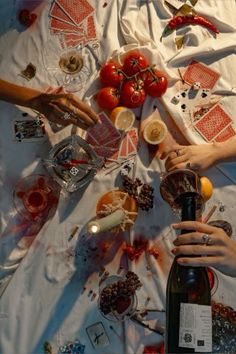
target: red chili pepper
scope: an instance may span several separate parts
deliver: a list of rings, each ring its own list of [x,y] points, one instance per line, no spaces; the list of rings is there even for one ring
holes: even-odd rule
[[[209,21],[203,17],[196,15],[189,15],[185,16],[178,16],[171,19],[167,26],[167,31],[169,30],[173,30],[177,28],[186,24],[197,24],[205,27],[209,29],[215,33],[219,33],[219,31],[215,25],[214,25]]]

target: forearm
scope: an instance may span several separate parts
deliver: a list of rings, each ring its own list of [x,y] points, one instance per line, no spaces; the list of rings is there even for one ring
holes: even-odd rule
[[[10,83],[1,79],[0,80],[0,100],[2,100],[10,103],[32,108],[32,103],[33,99],[40,95],[41,93],[40,91],[26,87],[24,87]]]
[[[214,153],[215,157],[215,161],[216,163],[227,162],[231,162],[236,161],[236,137],[232,137],[232,138],[224,142],[218,143],[213,143],[215,152]]]

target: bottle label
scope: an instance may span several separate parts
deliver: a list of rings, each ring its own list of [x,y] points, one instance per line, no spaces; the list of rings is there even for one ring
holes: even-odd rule
[[[179,347],[195,349],[196,352],[212,352],[212,321],[211,306],[194,304],[188,303],[180,303],[180,314],[179,337]]]

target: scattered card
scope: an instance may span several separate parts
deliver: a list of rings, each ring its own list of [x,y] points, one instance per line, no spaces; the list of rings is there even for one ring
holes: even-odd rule
[[[53,18],[57,19],[68,24],[76,26],[71,20],[68,16],[56,2],[55,1],[52,5],[49,15]]]
[[[63,32],[64,33],[84,33],[84,31],[83,27],[78,27],[74,24],[65,22],[53,17],[52,17],[50,21],[50,27],[53,33]]]
[[[212,89],[218,80],[220,76],[220,74],[214,71],[207,66],[201,63],[194,60],[192,60],[183,75],[183,80],[192,85],[192,84],[196,82],[200,82],[201,86],[201,88],[208,89]]]
[[[86,328],[86,331],[91,342],[94,348],[105,347],[109,345],[110,344],[109,339],[106,332],[102,322],[98,322]]]
[[[219,104],[216,104],[212,109],[196,122],[194,126],[196,129],[202,136],[206,141],[211,141],[215,138],[226,128],[231,124],[232,124],[232,120],[230,117]]]
[[[227,140],[236,135],[236,133],[233,127],[231,126],[233,125],[230,125],[225,129],[218,135],[217,136],[215,139],[216,142],[223,142]]]
[[[46,136],[45,126],[43,120],[39,118],[32,120],[17,120],[13,122],[13,136],[15,141],[20,142],[24,141],[25,142],[38,142],[44,140],[45,140]]]

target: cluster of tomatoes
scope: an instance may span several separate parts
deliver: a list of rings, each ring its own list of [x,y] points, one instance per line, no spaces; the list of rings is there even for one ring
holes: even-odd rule
[[[107,62],[101,69],[100,74],[100,81],[104,86],[98,93],[96,99],[100,108],[110,110],[120,105],[130,108],[136,108],[141,106],[144,102],[147,95],[154,97],[161,97],[165,92],[168,85],[168,81],[164,73],[152,66],[151,66],[146,57],[136,50],[127,53],[124,57],[122,66],[116,62],[112,61]]]

